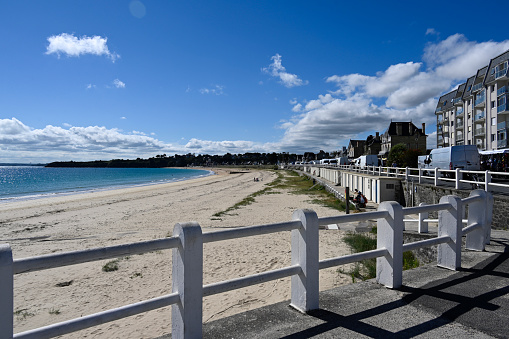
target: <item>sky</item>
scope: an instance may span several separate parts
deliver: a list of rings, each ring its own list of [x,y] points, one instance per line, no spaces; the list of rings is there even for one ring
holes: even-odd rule
[[[412,121],[418,128],[425,122],[429,148],[436,147],[436,119],[434,113],[439,97],[455,88],[496,56],[509,49],[506,21],[495,17],[509,7],[507,2],[493,1],[488,8],[475,1],[442,1],[408,2],[380,1],[170,1],[28,0],[10,1],[2,0],[0,8],[0,162],[37,163],[72,160],[76,161],[145,158],[163,154],[215,154],[255,152],[286,152],[297,153],[339,150],[353,139],[364,139],[369,135],[385,131],[391,121]]]

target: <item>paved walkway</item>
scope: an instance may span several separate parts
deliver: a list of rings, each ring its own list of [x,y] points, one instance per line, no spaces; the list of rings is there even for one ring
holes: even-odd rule
[[[509,231],[493,231],[491,243],[484,252],[463,252],[462,270],[451,271],[430,265],[404,272],[402,288],[395,290],[387,289],[372,280],[344,286],[320,293],[320,310],[314,311],[307,315],[298,312],[289,307],[289,301],[272,305],[208,323],[204,325],[204,338],[399,338],[509,338]]]

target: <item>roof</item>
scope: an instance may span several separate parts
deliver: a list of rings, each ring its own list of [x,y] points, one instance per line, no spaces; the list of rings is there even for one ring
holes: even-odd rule
[[[405,136],[411,136],[417,134],[423,135],[422,130],[418,128],[411,122],[391,122],[388,128],[385,132],[384,134],[393,135],[397,135],[396,131],[397,127],[395,127],[399,124],[402,124],[402,135]],[[409,125],[411,125],[412,129],[412,134],[410,134],[409,129]]]
[[[496,66],[497,66],[505,61],[509,60],[509,50],[507,50],[507,51],[496,57],[491,60],[489,65],[488,67],[487,74],[488,74],[485,78],[485,83],[489,83],[494,81],[495,79],[495,70]]]
[[[466,83],[466,88],[463,95],[463,98],[467,98],[472,96],[471,90],[474,83],[475,77],[476,77],[475,75],[469,78],[468,79]]]

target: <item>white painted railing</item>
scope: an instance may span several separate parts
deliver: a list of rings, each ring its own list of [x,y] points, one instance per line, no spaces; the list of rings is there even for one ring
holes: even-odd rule
[[[454,170],[423,168],[411,168],[407,167],[403,168],[375,166],[368,166],[363,168],[350,165],[321,165],[305,164],[303,165],[293,165],[288,167],[321,167],[381,176],[401,178],[407,180],[415,179],[419,183],[432,183],[436,186],[444,185],[448,182],[454,184],[455,189],[472,188],[484,189],[486,191],[502,191],[509,192],[509,173],[505,172],[479,171],[472,171],[456,169]],[[493,182],[493,176],[497,177],[498,182]],[[501,182],[506,180],[507,183]]]
[[[456,271],[461,265],[461,236],[466,235],[466,245],[468,249],[482,251],[489,241],[493,200],[491,194],[481,190],[474,190],[468,198],[462,200],[455,196],[444,196],[439,204],[405,208],[395,202],[383,202],[375,212],[361,213],[319,218],[313,210],[296,210],[290,222],[247,227],[202,234],[201,228],[196,222],[175,224],[172,238],[116,246],[13,260],[11,248],[7,243],[0,246],[0,338],[50,338],[155,309],[172,305],[172,338],[199,338],[202,334],[202,297],[212,295],[286,277],[291,277],[291,306],[303,312],[319,308],[319,270],[377,257],[377,282],[391,288],[399,288],[402,284],[402,252],[428,246],[438,245],[438,265]],[[13,275],[23,273],[98,260],[143,253],[163,249],[173,249],[172,293],[156,298],[13,335]],[[203,286],[203,243],[274,233],[291,230],[291,266],[234,279]],[[319,260],[319,225],[378,219],[377,249],[341,257]],[[438,237],[413,243],[403,244],[404,216],[410,214],[421,214],[438,211]],[[462,217],[467,204],[468,210],[467,226],[462,229]]]

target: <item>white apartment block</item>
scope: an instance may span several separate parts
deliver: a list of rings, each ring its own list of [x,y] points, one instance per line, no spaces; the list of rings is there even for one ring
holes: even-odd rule
[[[509,108],[507,101],[509,94],[509,83],[508,70],[509,50],[490,61],[489,65],[478,70],[476,74],[471,77],[457,89],[440,97],[435,113],[437,120],[437,148],[458,145],[476,145],[481,150],[494,150],[508,148]]]

